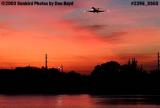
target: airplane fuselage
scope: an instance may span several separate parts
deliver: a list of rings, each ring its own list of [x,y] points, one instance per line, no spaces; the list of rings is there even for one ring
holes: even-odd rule
[[[89,12],[95,13],[104,12],[104,10],[99,10],[99,8],[96,8],[92,7],[92,10],[88,11]]]

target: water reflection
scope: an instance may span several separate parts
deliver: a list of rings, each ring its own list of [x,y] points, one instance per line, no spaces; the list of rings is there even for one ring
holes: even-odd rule
[[[160,96],[156,96],[150,95],[152,96],[147,96],[133,95],[134,96],[128,95],[130,96],[97,96],[93,97],[96,98],[97,103],[100,104],[108,104],[123,105],[143,105],[141,104],[146,105],[159,105],[160,107]]]
[[[148,97],[140,96],[94,96],[88,95],[84,94],[86,95],[64,95],[46,96],[0,96],[0,108],[158,108],[160,107],[159,102],[160,104],[159,97],[153,98],[149,96]]]

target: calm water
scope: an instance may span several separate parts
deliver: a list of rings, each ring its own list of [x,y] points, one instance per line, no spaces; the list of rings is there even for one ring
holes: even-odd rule
[[[158,102],[155,100],[149,99],[149,100],[141,96],[133,97],[115,97],[99,96],[81,95],[57,95],[53,96],[0,96],[0,108],[160,108],[159,102]],[[159,100],[158,98],[157,100]]]

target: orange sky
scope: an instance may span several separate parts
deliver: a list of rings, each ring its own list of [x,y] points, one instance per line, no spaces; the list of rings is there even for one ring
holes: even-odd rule
[[[74,6],[69,7],[59,6],[51,7],[39,6],[35,7],[21,6],[0,6],[0,51],[1,49],[0,58],[0,68],[13,68],[17,66],[24,66],[28,65],[40,67],[44,65],[44,59],[45,53],[48,53],[48,61],[49,67],[57,67],[63,64],[65,71],[75,70],[84,73],[89,72],[93,69],[95,65],[111,60],[116,60],[122,63],[127,62],[128,58],[135,57],[147,68],[149,66],[154,67],[153,63],[156,62],[156,54],[160,47],[160,15],[157,7],[134,7],[130,6],[127,0],[122,1],[118,0],[117,1],[111,0],[104,0],[97,2],[96,0],[90,1],[86,1],[74,0]],[[83,11],[90,9],[91,6],[99,7],[109,11],[98,14],[87,13]]]

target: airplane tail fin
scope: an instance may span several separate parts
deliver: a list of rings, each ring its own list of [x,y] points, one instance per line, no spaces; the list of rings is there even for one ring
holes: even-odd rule
[[[92,7],[92,9],[95,9],[95,7]]]

